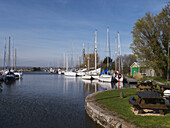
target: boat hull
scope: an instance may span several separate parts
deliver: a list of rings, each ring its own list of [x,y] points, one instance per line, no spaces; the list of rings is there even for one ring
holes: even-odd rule
[[[92,76],[88,75],[84,75],[83,77],[82,75],[82,79],[87,80],[92,80]]]
[[[103,75],[99,76],[98,80],[102,82],[112,82],[113,80],[113,79],[112,75],[102,74]]]
[[[76,75],[76,72],[65,72],[64,74],[65,76],[69,76],[76,77],[77,73]]]

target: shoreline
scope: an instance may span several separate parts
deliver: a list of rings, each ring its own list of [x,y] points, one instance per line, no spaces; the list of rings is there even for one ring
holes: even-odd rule
[[[129,123],[120,118],[121,115],[102,107],[99,103],[98,104],[94,98],[97,94],[104,92],[105,91],[101,91],[99,92],[93,93],[87,96],[85,100],[85,110],[88,115],[93,121],[102,126],[106,128],[110,127],[113,128],[136,128],[138,127],[133,124]],[[108,91],[107,89],[106,91]]]

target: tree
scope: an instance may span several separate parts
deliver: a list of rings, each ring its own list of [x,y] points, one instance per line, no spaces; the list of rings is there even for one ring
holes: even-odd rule
[[[169,22],[169,18],[170,12],[169,6],[164,7],[161,12],[160,14],[154,16],[153,14],[147,13],[146,14],[143,18],[139,19],[138,20],[135,24],[133,28],[132,35],[133,33],[133,43],[131,44],[131,48],[136,56],[137,56],[138,60],[142,66],[143,65],[144,65],[148,67],[153,67],[157,73],[161,73],[164,76],[166,76],[167,65],[168,45],[170,39],[169,35],[170,31],[169,25],[170,26]]]
[[[95,66],[95,54],[94,53],[90,53],[85,55],[86,56],[85,59],[85,64],[87,68],[88,66],[88,56],[89,58],[89,65],[90,63],[89,67],[92,68],[96,67]],[[98,53],[96,56],[97,56],[97,64],[98,66],[99,58]]]
[[[103,64],[107,64],[107,63],[107,58],[110,60],[108,62],[111,63],[112,61],[113,60],[109,57],[106,57],[105,56],[103,63]]]
[[[137,61],[137,59],[135,55],[130,54],[128,55],[124,55],[123,58],[123,66],[124,74],[130,74],[130,67],[133,63]]]

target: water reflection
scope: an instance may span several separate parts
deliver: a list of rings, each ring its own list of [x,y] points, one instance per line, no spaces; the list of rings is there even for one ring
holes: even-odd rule
[[[118,82],[116,83],[115,84],[115,85],[117,89],[120,89],[124,88],[123,82]]]
[[[125,88],[134,87],[134,85],[129,85],[125,83],[121,82],[113,83],[101,82],[97,80],[91,80],[93,81],[89,80],[82,80],[84,86],[88,86],[86,87],[88,92],[94,91],[94,92],[106,90],[116,89],[120,89]]]
[[[74,77],[69,77],[62,75],[52,75],[44,74],[46,75],[40,74],[24,74],[23,80],[18,80],[13,83],[2,83],[3,90],[0,94],[0,103],[3,105],[0,105],[0,120],[1,128],[5,128],[10,127],[15,128],[22,127],[26,128],[35,127],[49,127],[53,128],[58,127],[78,127],[91,128],[100,127],[93,122],[86,114],[84,110],[85,100],[86,96],[94,92],[109,89],[115,89],[124,87],[128,87],[129,85],[119,83],[119,85],[112,83],[103,83],[96,80],[91,81],[83,80],[79,77],[78,78]]]

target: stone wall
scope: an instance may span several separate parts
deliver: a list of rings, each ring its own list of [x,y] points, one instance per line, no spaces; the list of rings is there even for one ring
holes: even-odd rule
[[[95,101],[94,96],[99,93],[102,93],[100,92],[96,92],[98,93],[94,93],[87,96],[85,102],[85,108],[86,112],[92,119],[94,121],[98,124],[106,128],[138,128],[134,125],[129,123],[124,121],[125,120],[118,118],[121,116],[115,112],[107,110],[108,109],[105,109],[99,104]]]

